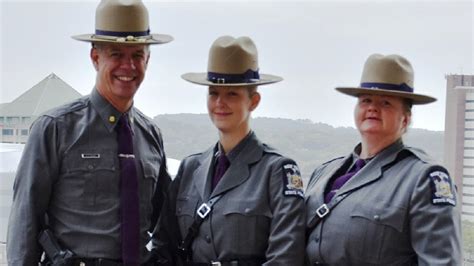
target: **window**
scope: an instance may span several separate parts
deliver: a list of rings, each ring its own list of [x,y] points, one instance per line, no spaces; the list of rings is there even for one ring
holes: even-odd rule
[[[6,136],[13,136],[14,134],[14,130],[12,129],[3,129],[2,132],[3,135]]]
[[[28,134],[28,129],[22,129],[21,132],[22,137],[23,136],[27,136]]]
[[[20,117],[6,117],[6,123],[9,124],[18,124],[20,119],[18,118]]]
[[[25,124],[30,122],[31,118],[32,117],[22,117],[22,123]]]

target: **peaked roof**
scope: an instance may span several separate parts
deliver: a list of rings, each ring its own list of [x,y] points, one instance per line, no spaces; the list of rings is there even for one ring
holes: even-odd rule
[[[53,73],[44,79],[10,103],[0,104],[0,116],[37,116],[50,109],[71,101],[83,96]]]

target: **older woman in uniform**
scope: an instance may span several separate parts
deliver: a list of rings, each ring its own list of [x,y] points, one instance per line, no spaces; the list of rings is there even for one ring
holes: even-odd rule
[[[461,265],[460,230],[460,213],[456,196],[456,188],[446,169],[434,161],[421,150],[404,145],[401,139],[411,121],[411,108],[413,104],[426,104],[436,100],[431,97],[414,93],[413,88],[414,75],[412,67],[406,59],[398,55],[385,55],[373,54],[367,60],[364,67],[360,88],[336,88],[338,91],[358,98],[354,113],[354,120],[362,140],[349,155],[325,163],[317,168],[312,175],[306,191],[307,237],[306,255],[308,265],[324,264],[329,265]]]
[[[258,105],[261,97],[256,87],[281,81],[280,77],[259,73],[257,50],[252,40],[247,37],[234,38],[229,36],[223,36],[214,41],[210,50],[207,73],[188,73],[181,76],[186,80],[195,84],[208,86],[207,105],[210,118],[218,131],[219,141],[206,151],[189,156],[182,161],[177,175],[170,188],[158,234],[160,239],[159,244],[168,254],[161,254],[163,262],[170,264],[199,265],[302,265],[304,260],[304,208],[303,189],[299,170],[295,162],[269,146],[261,142],[250,128],[249,122],[251,113]]]

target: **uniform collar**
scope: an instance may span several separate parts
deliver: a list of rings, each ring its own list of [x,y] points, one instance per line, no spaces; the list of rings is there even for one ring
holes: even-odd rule
[[[250,141],[256,137],[254,132],[252,131],[251,131],[227,154],[227,157],[231,164],[235,160],[239,154],[245,147]],[[218,157],[223,151],[222,145],[218,141],[217,148],[217,149],[214,156]]]
[[[367,163],[376,157],[380,154],[390,153],[390,152],[394,150],[398,150],[404,146],[401,138],[399,138],[391,144],[383,149],[377,154],[372,157],[363,160],[367,161],[365,162]],[[352,153],[351,153],[353,161],[354,162],[360,158],[361,148],[362,150],[361,143],[357,144],[359,145],[356,145]]]
[[[105,126],[109,132],[113,131],[118,121],[123,114],[114,107],[98,92],[97,88],[94,88],[90,96],[92,105],[99,115]],[[127,113],[130,120],[130,124],[133,125],[135,118],[134,120],[135,112],[133,106],[132,106]],[[133,126],[131,127],[133,131]]]

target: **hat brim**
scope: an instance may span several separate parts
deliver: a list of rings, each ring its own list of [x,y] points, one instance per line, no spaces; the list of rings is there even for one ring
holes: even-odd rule
[[[234,87],[241,86],[257,86],[270,84],[282,81],[284,79],[278,76],[267,74],[260,74],[260,79],[253,81],[255,82],[243,83],[215,83],[207,80],[207,73],[186,73],[181,76],[184,80],[192,83],[200,85],[211,86],[231,86],[229,87],[236,86]]]
[[[405,98],[411,100],[413,104],[426,104],[431,103],[437,100],[436,98],[422,94],[418,94],[406,92],[389,90],[376,88],[372,88],[350,87],[337,87],[336,90],[340,92],[351,96],[358,97],[363,94],[376,95],[380,95],[395,96]]]
[[[151,44],[149,45],[158,44],[164,44],[172,41],[173,37],[169,35],[163,34],[150,34],[147,38],[143,38],[144,41],[140,40],[141,41],[135,40],[118,41],[119,37],[115,38],[101,38],[94,34],[84,34],[72,36],[73,39],[81,41],[99,43],[111,43],[127,45],[146,44]]]

